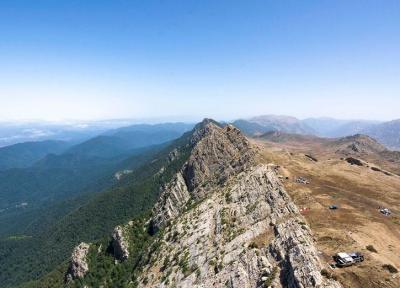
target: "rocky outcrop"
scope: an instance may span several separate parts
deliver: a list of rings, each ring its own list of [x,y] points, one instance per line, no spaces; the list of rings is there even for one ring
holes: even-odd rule
[[[166,227],[148,262],[143,268],[139,281],[141,287],[294,287],[341,287],[339,283],[325,278],[320,273],[322,267],[310,231],[296,207],[284,189],[273,169],[265,165],[258,165],[246,169],[225,182],[223,186],[208,186],[203,197],[190,209],[181,212],[170,225]]]
[[[122,226],[118,226],[113,230],[112,237],[112,244],[114,256],[117,259],[121,261],[128,259],[129,255],[128,246],[129,248],[129,243],[124,235],[124,231]]]
[[[190,157],[181,170],[166,187],[162,190],[158,201],[153,210],[153,215],[152,224],[156,230],[181,213],[190,199],[197,200],[202,199],[207,193],[211,187],[223,185],[231,176],[236,175],[253,164],[255,154],[246,138],[242,135],[238,129],[230,125],[222,128],[215,122],[206,118],[203,122],[196,126],[190,139],[190,143],[193,147]]]
[[[87,255],[89,251],[90,245],[86,243],[82,242],[82,243],[75,247],[72,253],[69,267],[68,271],[66,275],[66,281],[68,282],[78,278],[83,278],[85,275],[89,270],[89,268],[87,260]]]
[[[161,194],[158,201],[153,209],[153,214],[155,215],[152,220],[152,225],[158,228],[166,224],[169,220],[174,218],[178,216],[183,210],[186,204],[190,198],[190,194],[188,190],[184,179],[182,173],[177,173],[173,179],[165,188]]]
[[[321,264],[318,259],[317,251],[312,241],[312,237],[308,228],[305,224],[299,223],[298,219],[293,218],[275,226],[275,231],[276,237],[270,247],[271,252],[280,263],[282,279],[282,285],[285,287],[305,287],[340,287],[340,285],[333,281],[326,280],[321,274]]]

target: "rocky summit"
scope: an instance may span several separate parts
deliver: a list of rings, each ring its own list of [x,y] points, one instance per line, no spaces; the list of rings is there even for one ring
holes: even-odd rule
[[[178,216],[183,210],[189,200],[196,201],[203,199],[210,192],[210,188],[216,186],[220,187],[232,176],[242,171],[253,164],[255,153],[250,147],[248,140],[242,135],[238,129],[230,125],[222,128],[213,122],[205,119],[201,124],[196,127],[190,141],[194,146],[188,160],[174,178],[162,192],[159,200],[153,210],[153,223],[158,228],[168,221]]]
[[[220,127],[210,121],[194,134],[196,143],[188,160],[180,171],[161,193],[159,201],[154,207],[152,221],[159,229],[163,229],[159,239],[150,249],[152,253],[147,264],[143,266],[139,279],[139,287],[341,287],[339,283],[321,276],[322,266],[309,228],[279,181],[274,168],[257,163],[257,153],[240,131],[232,126]]]

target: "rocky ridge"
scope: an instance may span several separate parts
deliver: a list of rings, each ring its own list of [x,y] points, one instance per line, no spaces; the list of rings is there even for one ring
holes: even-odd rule
[[[157,230],[170,220],[178,216],[183,210],[190,199],[195,201],[203,198],[210,191],[209,187],[218,186],[226,182],[229,177],[238,173],[251,166],[255,161],[255,153],[250,147],[248,140],[242,135],[238,129],[230,125],[223,128],[219,127],[216,123],[210,120],[204,120],[201,124],[196,127],[190,141],[193,146],[192,152],[188,160],[182,168],[168,185],[163,190],[158,201],[153,210],[154,216],[152,222]]]
[[[342,287],[338,282],[328,279],[321,275],[322,265],[319,260],[310,229],[279,181],[275,171],[267,165],[257,164],[257,154],[245,137],[233,126],[220,127],[211,121],[197,127],[192,137],[193,149],[188,161],[170,183],[165,186],[153,211],[152,225],[162,230],[150,250],[149,261],[143,265],[139,280],[139,287]]]

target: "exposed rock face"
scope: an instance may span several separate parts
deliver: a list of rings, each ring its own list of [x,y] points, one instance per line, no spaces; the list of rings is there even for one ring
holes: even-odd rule
[[[89,267],[86,258],[89,251],[90,245],[86,243],[82,242],[77,246],[74,249],[71,256],[71,260],[70,265],[68,271],[66,275],[66,281],[71,281],[78,278],[83,278],[88,271],[89,271]]]
[[[310,232],[298,210],[280,183],[274,170],[266,165],[257,165],[236,173],[235,177],[228,178],[223,185],[209,185],[203,188],[202,193],[196,195],[197,203],[187,210],[172,210],[168,201],[162,200],[159,204],[165,203],[169,207],[166,211],[175,211],[172,223],[167,226],[158,244],[158,248],[151,256],[149,263],[145,265],[139,278],[139,286],[144,287],[293,287],[341,287],[340,283],[324,278],[320,272],[322,268]],[[203,162],[203,156],[207,159],[212,156],[199,153],[196,159]],[[188,189],[190,196],[197,192],[195,184],[193,190]],[[208,149],[203,153],[220,153]],[[174,190],[170,186],[169,191]],[[157,211],[163,211],[160,207]]]
[[[212,122],[210,122],[198,131],[193,137],[197,142],[188,161],[184,167],[183,172],[189,191],[193,191],[197,188],[199,190],[192,194],[197,198],[201,198],[204,194],[205,189],[201,189],[201,186],[220,184],[224,183],[229,177],[242,171],[254,163],[254,152],[250,147],[248,140],[244,137],[238,129],[231,125],[227,125],[225,128],[221,128]],[[202,138],[198,139],[198,135],[202,135]]]
[[[129,252],[128,250],[129,244],[127,240],[124,236],[124,232],[122,227],[120,226],[116,226],[112,234],[112,244],[115,258],[122,261],[127,259],[129,256]]]
[[[282,270],[280,274],[285,276],[282,284],[285,287],[340,287],[337,283],[328,281],[325,280],[321,274],[321,265],[318,259],[317,252],[313,244],[311,235],[307,227],[300,225],[298,219],[293,218],[285,222],[275,226],[275,230],[276,236],[275,240],[270,247],[271,251],[276,257],[276,259],[282,259],[280,265]]]
[[[238,129],[230,125],[223,128],[219,126],[212,120],[206,119],[196,127],[192,136],[190,142],[193,147],[192,153],[182,169],[174,178],[163,190],[158,201],[153,210],[154,217],[152,220],[153,226],[157,229],[170,220],[178,216],[184,209],[189,199],[201,199],[209,191],[208,187],[219,186],[226,182],[230,176],[237,174],[253,164],[255,154],[246,138],[242,135]]]
[[[155,216],[152,220],[153,225],[158,228],[162,226],[167,223],[167,221],[176,217],[181,213],[187,202],[190,198],[190,194],[188,190],[184,179],[182,173],[177,173],[172,181],[165,188],[161,194],[159,200],[154,207],[153,211]]]

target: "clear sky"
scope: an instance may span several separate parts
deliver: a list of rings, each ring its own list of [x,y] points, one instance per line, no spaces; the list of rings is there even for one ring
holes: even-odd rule
[[[340,118],[361,118],[386,120],[400,117],[400,1],[336,0],[294,1],[203,1],[183,1],[49,0],[0,0],[0,120],[33,118],[50,120],[65,119],[152,118],[168,117],[229,119],[265,114],[285,114],[303,118],[311,116],[330,116]]]

